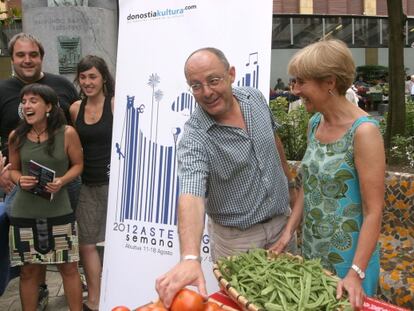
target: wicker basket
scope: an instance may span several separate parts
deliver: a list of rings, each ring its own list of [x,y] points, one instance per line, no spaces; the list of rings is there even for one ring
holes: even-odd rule
[[[233,287],[231,285],[228,280],[225,279],[220,270],[217,262],[213,266],[213,272],[215,276],[219,283],[219,285],[233,301],[234,301],[245,311],[265,311],[265,310],[255,305],[245,297],[243,295],[239,294],[237,290]],[[289,253],[283,253],[284,256],[288,256],[299,259],[299,261],[303,261],[302,257],[297,255],[293,255]],[[340,279],[329,271],[325,270],[324,271],[327,275],[338,280]],[[268,250],[268,258],[276,258],[278,255]],[[232,258],[234,257],[229,257]]]

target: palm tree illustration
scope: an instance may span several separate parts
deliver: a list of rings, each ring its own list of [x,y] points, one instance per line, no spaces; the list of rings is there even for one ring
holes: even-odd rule
[[[151,111],[150,132],[150,140],[152,140],[152,136],[153,120],[153,108],[155,93],[155,89],[160,82],[160,77],[155,73],[154,73],[150,75],[149,80],[147,84],[151,87],[152,87],[151,107]]]
[[[159,89],[154,93],[154,97],[157,103],[156,121],[156,125],[155,142],[157,143],[158,128],[159,112],[159,104],[161,100],[163,97],[163,92]]]

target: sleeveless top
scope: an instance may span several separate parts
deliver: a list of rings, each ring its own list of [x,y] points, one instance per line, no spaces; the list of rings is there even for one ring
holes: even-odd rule
[[[111,109],[111,98],[106,96],[104,103],[102,115],[100,119],[95,124],[85,124],[85,107],[87,100],[86,98],[82,100],[77,118],[75,122],[75,125],[80,138],[83,149],[84,159],[84,167],[82,175],[82,183],[90,185],[104,185],[109,183],[109,170],[111,154],[111,145],[112,133],[113,117]]]
[[[24,190],[19,187],[12,203],[11,214],[12,217],[30,218],[34,219],[39,218],[48,218],[66,215],[72,213],[72,211],[66,187],[64,185],[60,191],[54,194],[51,201],[48,200]],[[54,148],[51,156],[46,152],[47,144],[47,140],[39,144],[28,139],[24,143],[19,151],[20,155],[22,175],[28,175],[29,165],[31,159],[55,171],[55,176],[60,177],[64,175],[68,169],[69,165],[69,160],[65,151],[64,140],[65,126],[62,126],[55,134]]]
[[[315,137],[316,130],[321,120],[321,114],[317,113],[310,119],[308,146],[301,164],[301,170],[304,193],[304,222],[302,235],[303,239],[303,255],[305,259],[316,258],[321,258],[322,265],[342,278],[346,276],[352,264],[363,219],[363,215],[359,180],[354,161],[354,134],[359,125],[365,122],[370,122],[378,126],[378,122],[370,116],[365,116],[358,118],[342,137],[335,142],[325,144],[318,141]],[[366,270],[366,277],[362,285],[367,295],[371,296],[375,294],[378,282],[379,272],[379,249],[377,245]]]

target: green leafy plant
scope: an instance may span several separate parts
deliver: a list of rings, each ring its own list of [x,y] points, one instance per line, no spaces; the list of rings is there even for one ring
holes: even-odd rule
[[[21,20],[22,18],[22,12],[21,8],[16,7],[12,7],[5,11],[0,11],[0,14],[6,14],[6,18],[2,19],[0,19],[0,26],[3,27],[9,26],[15,23],[16,20]]]
[[[282,141],[284,146],[287,159],[299,161],[303,158],[307,145],[307,128],[310,115],[305,109],[303,105],[300,106],[289,112],[288,110],[289,104],[286,98],[282,97],[278,97],[275,99],[270,101],[270,108],[275,119],[282,127],[278,130],[278,134]]]
[[[389,92],[389,83],[385,83],[380,87],[382,87],[382,91],[385,96],[388,96]]]
[[[409,99],[406,103],[406,126],[404,135],[397,135],[393,137],[392,136],[390,149],[388,151],[387,156],[387,160],[388,164],[393,165],[398,165],[403,168],[407,168],[414,169],[414,102]],[[387,121],[387,116],[386,114],[381,122],[381,131],[384,135]]]
[[[398,164],[404,166],[408,166],[412,168],[414,167],[414,136],[406,137],[400,135],[396,135],[391,139],[392,147],[390,148],[389,159],[389,164]]]
[[[286,98],[279,97],[270,101],[270,108],[275,119],[282,127],[277,132],[282,141],[284,146],[287,159],[295,161],[301,161],[306,150],[307,144],[307,130],[309,119],[311,114],[307,112],[302,105],[295,109],[289,112],[289,104]],[[404,135],[393,136],[391,146],[387,153],[387,163],[391,165],[397,165],[404,169],[414,170],[414,102],[409,99],[406,103],[406,127]],[[386,114],[380,122],[380,130],[384,136],[387,120]]]

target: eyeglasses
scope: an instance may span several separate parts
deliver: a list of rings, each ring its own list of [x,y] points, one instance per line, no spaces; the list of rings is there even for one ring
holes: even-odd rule
[[[224,75],[223,77],[217,77],[211,78],[205,83],[195,83],[189,86],[189,89],[192,94],[198,94],[202,92],[203,88],[203,86],[206,86],[210,88],[210,89],[214,89],[219,86],[224,79]]]

